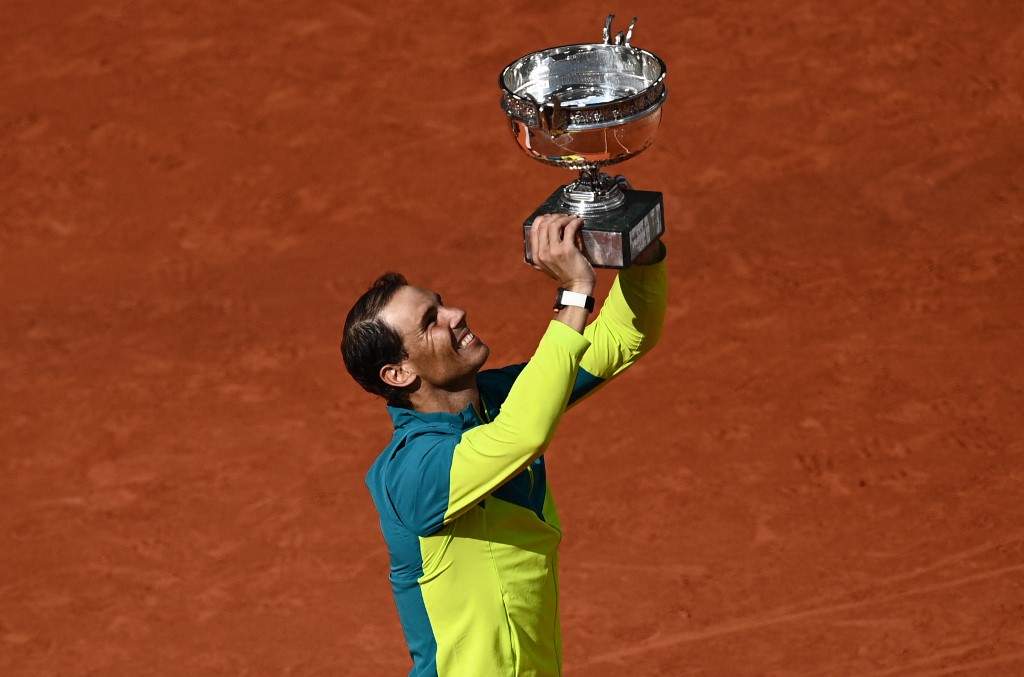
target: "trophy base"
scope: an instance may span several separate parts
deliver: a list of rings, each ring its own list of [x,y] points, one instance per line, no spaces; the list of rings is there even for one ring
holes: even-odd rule
[[[664,233],[663,208],[663,193],[651,191],[625,190],[625,203],[613,211],[592,215],[577,214],[585,219],[582,234],[585,255],[595,267],[610,268],[625,268],[631,265],[633,258]],[[567,212],[561,201],[565,186],[561,186],[548,199],[525,220],[523,225],[525,261],[533,263],[529,236],[533,221],[538,215]]]

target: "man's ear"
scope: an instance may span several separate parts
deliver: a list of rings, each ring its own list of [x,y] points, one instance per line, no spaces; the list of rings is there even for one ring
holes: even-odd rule
[[[382,381],[390,386],[400,388],[405,388],[412,384],[418,376],[408,368],[407,363],[404,359],[402,363],[384,365],[380,370],[379,375]]]

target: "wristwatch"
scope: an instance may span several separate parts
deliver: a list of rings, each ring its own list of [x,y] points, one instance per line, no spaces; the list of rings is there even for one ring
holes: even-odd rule
[[[574,306],[584,308],[589,312],[593,312],[595,305],[595,301],[594,297],[581,293],[568,290],[564,288],[559,288],[557,292],[554,310],[560,310],[567,306]]]

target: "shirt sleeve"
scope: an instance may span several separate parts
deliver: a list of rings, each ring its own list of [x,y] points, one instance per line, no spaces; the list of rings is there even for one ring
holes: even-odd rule
[[[563,413],[572,389],[580,362],[590,345],[589,340],[563,323],[552,321],[532,358],[519,375],[502,405],[500,414],[492,421],[466,431],[453,449],[448,486],[447,507],[442,521],[446,524],[461,515],[541,456],[552,438]]]
[[[667,304],[667,274],[665,261],[650,265],[630,267],[619,272],[597,317],[585,330],[584,334],[592,345],[581,362],[579,373],[569,403],[574,404],[592,393],[631,365],[655,346],[662,335]]]

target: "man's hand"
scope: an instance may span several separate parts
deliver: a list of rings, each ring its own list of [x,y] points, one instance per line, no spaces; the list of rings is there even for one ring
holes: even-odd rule
[[[583,253],[580,233],[583,223],[583,219],[562,214],[539,215],[534,221],[530,230],[530,244],[534,267],[558,281],[562,288],[592,296],[596,280],[596,274],[590,262]]]

